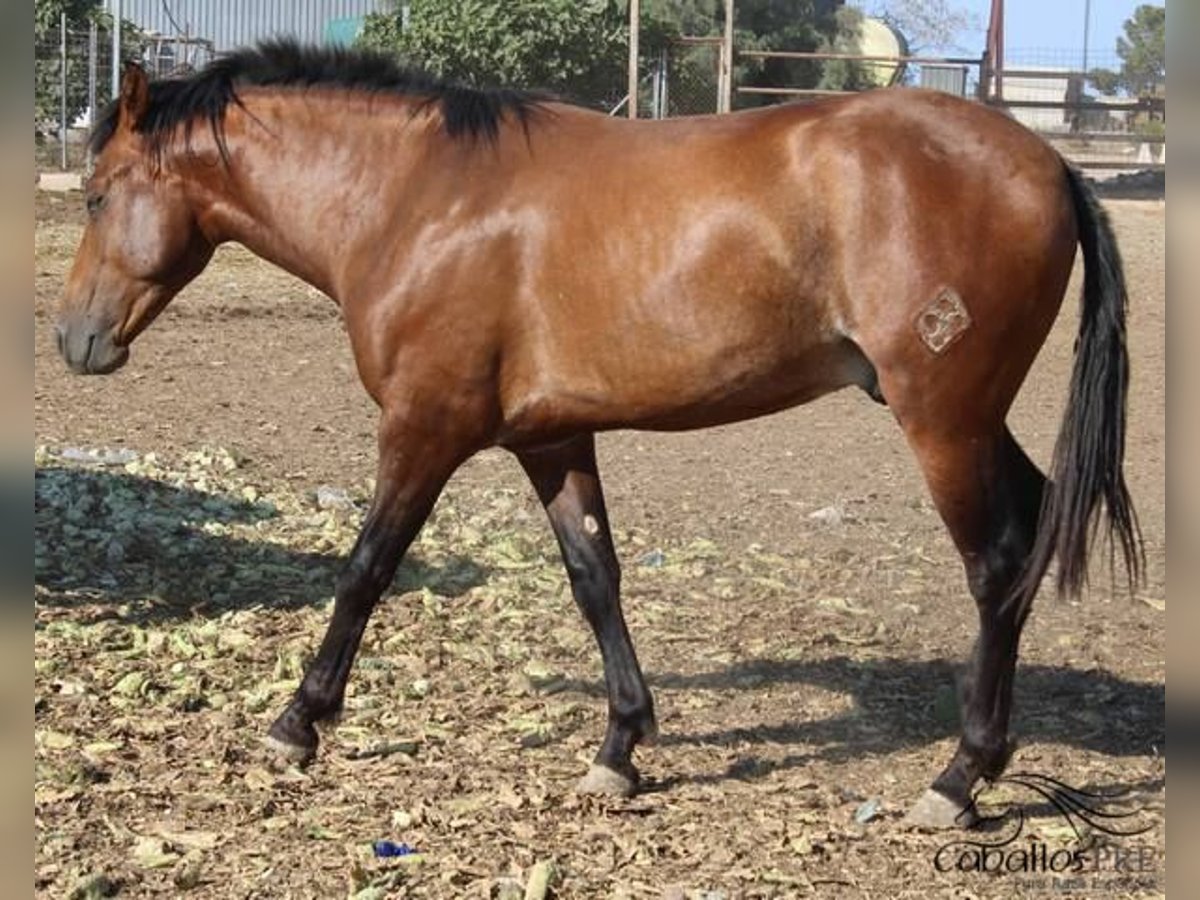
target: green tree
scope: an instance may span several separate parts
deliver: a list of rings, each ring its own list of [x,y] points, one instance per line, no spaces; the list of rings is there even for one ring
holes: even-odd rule
[[[738,51],[753,50],[807,52],[839,48],[846,49],[856,43],[861,14],[833,0],[736,0],[734,42]],[[737,85],[758,87],[855,88],[864,80],[861,67],[853,64],[832,64],[811,60],[739,56],[735,61],[734,80]],[[645,44],[648,35],[666,41],[677,35],[717,35],[724,30],[724,0],[643,0],[642,39]],[[682,77],[712,80],[715,93],[715,57],[709,64],[697,62],[695,72],[672,72],[672,82]],[[769,95],[739,94],[734,97],[736,106],[749,106],[776,102],[777,98]]]
[[[829,49],[837,39],[838,31],[837,19],[832,5],[814,0],[741,0],[735,8],[735,42],[738,50],[755,50],[809,52]],[[735,68],[735,83],[742,86],[816,88],[821,82],[826,64],[815,60],[776,58],[742,58],[737,61]],[[744,106],[777,102],[777,97],[750,94],[737,97],[737,105]],[[832,88],[841,87],[831,82],[825,86]]]
[[[400,9],[369,16],[360,41],[365,46],[390,50],[435,73],[469,83],[547,89],[585,102],[607,100],[623,83],[626,25],[615,0],[512,0],[503,3],[492,0],[410,0],[405,24]]]
[[[1116,50],[1122,62],[1120,72],[1097,68],[1088,73],[1088,80],[1100,93],[1113,93],[1121,89],[1135,95],[1155,94],[1165,86],[1166,70],[1165,7],[1148,4],[1139,5],[1123,26],[1124,36],[1118,36]]]
[[[1166,81],[1166,52],[1165,35],[1166,11],[1164,6],[1144,4],[1136,9],[1130,19],[1125,22],[1123,28],[1125,35],[1117,39],[1117,52],[1122,61],[1122,79],[1126,87],[1134,94],[1151,93]]]
[[[863,90],[876,86],[866,65],[856,60],[830,60],[825,62],[818,87],[829,90]],[[860,36],[864,16],[860,10],[854,7],[842,7],[836,14],[836,32],[832,40],[826,41],[826,47],[830,52],[850,54],[861,53]]]
[[[35,0],[35,38],[54,32],[59,28],[61,14],[66,12],[68,20],[68,27],[77,27],[81,24],[86,25],[91,15],[99,8],[101,0]]]
[[[389,11],[368,17],[360,42],[366,46],[388,50],[438,74],[471,83],[540,88],[608,109],[626,93],[629,0],[409,0],[405,15],[397,4]],[[860,15],[832,0],[736,0],[735,43],[738,49],[808,51],[827,49],[855,40]],[[723,31],[724,0],[642,0],[639,38],[643,74],[648,74],[659,51],[681,36],[714,36]],[[734,75],[737,84],[771,87],[858,87],[864,80],[858,66],[846,65],[826,67],[812,60],[738,58]],[[673,54],[670,74],[672,95],[710,93],[716,105],[716,52],[711,48]],[[738,105],[772,102],[773,98],[738,96]]]
[[[734,42],[738,51],[753,50],[804,52],[856,48],[861,13],[834,0],[736,0]],[[865,85],[866,79],[861,66],[853,63],[824,63],[812,60],[739,56],[735,60],[734,83],[741,86],[852,89]],[[642,0],[641,45],[655,49],[681,35],[712,36],[724,32],[725,0]],[[708,52],[677,55],[671,71],[672,92],[681,86],[703,94],[705,84],[716,100],[716,54]],[[735,93],[734,105],[743,107],[777,102],[777,96]]]

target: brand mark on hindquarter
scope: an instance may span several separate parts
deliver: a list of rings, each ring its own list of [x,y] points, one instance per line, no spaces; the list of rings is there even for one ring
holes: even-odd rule
[[[961,336],[973,323],[960,295],[950,288],[943,288],[934,299],[919,311],[914,322],[918,334],[929,349],[935,353],[941,353]]]

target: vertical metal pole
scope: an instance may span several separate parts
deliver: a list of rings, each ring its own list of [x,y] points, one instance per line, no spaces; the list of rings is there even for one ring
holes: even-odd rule
[[[661,60],[660,109],[662,118],[669,117],[669,51],[667,47],[663,47],[661,51]]]
[[[94,20],[89,23],[88,48],[88,119],[89,129],[95,126],[98,117],[97,110],[97,70],[98,36],[97,27]]]
[[[725,15],[724,32],[721,47],[720,59],[718,111],[724,113],[731,111],[733,51],[734,0],[725,0]]]
[[[67,91],[68,87],[67,68],[67,17],[64,10],[60,15],[60,168],[65,171],[68,167],[67,142],[68,134],[67,111]]]
[[[1005,10],[1004,0],[994,0],[994,6],[997,24],[996,33],[996,44],[994,51],[993,63],[995,74],[995,99],[1003,102],[1003,81],[1005,65],[1005,56],[1004,52],[1005,36],[1004,14]]]
[[[721,41],[717,46],[717,56],[716,60],[717,72],[717,85],[716,112],[719,113],[723,112],[725,89],[725,76],[726,70],[725,61],[726,49],[723,37]]]
[[[1084,11],[1083,46],[1082,70],[1085,80],[1089,69],[1089,49],[1090,27],[1090,16],[1091,0],[1085,0]]]
[[[122,0],[109,0],[109,6],[112,22],[111,28],[112,34],[111,82],[112,90],[112,100],[118,98],[120,93],[121,70],[122,34],[121,26],[123,18]]]
[[[656,119],[661,118],[660,96],[661,84],[661,60],[656,60],[652,78],[652,99],[651,118]]]
[[[627,109],[629,119],[636,119],[638,115],[638,70],[639,48],[640,5],[639,0],[630,0],[629,7],[630,19],[628,85],[629,96]]]

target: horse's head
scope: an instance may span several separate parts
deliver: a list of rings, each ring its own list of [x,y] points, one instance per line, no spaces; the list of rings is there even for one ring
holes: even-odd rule
[[[144,72],[133,64],[126,66],[110,136],[96,152],[85,185],[88,220],[61,302],[57,329],[59,350],[76,373],[105,374],[120,368],[128,359],[130,342],[161,312],[171,298],[206,267],[215,247],[205,237],[188,202],[182,178],[167,167],[153,150],[150,137],[140,126],[150,106],[150,86]]]

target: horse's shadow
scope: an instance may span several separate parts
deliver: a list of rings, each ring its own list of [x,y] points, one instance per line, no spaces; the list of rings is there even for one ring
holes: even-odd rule
[[[281,514],[267,501],[209,493],[181,485],[104,469],[61,468],[49,466],[35,472],[35,583],[38,603],[44,607],[75,608],[83,618],[98,616],[147,623],[249,607],[292,608],[328,603],[346,556],[331,550],[302,550],[271,539],[256,540],[236,536],[239,525],[270,524]],[[426,588],[440,595],[455,596],[488,580],[488,570],[468,558],[449,554],[432,563],[416,552],[408,555],[392,583],[395,593]],[[358,511],[345,508],[343,528],[357,529]],[[311,514],[321,513],[314,503]]]
[[[671,776],[662,785],[760,779],[778,771],[801,767],[814,762],[838,763],[917,749],[960,734],[954,683],[962,665],[944,660],[915,660],[891,657],[858,659],[842,656],[799,660],[761,660],[742,662],[712,671],[688,674],[665,672],[647,674],[650,687],[668,691],[759,691],[790,684],[813,686],[852,697],[849,707],[835,714],[808,718],[795,702],[777,718],[787,721],[716,729],[664,728],[657,742],[661,747],[707,745],[740,748],[739,758],[721,771]],[[1165,755],[1165,684],[1131,681],[1101,670],[1082,671],[1063,666],[1033,664],[1019,666],[1015,687],[1013,731],[1021,743],[1046,742],[1073,746],[1112,757]],[[570,680],[561,687],[599,698],[605,696],[603,684],[588,680]],[[767,744],[786,750],[767,754],[754,750]]]

